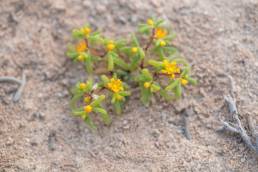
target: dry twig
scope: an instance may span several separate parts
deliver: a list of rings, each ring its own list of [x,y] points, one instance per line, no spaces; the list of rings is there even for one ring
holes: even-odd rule
[[[234,93],[234,84],[233,79],[231,76],[229,77],[230,81],[231,95],[225,96],[224,98],[228,108],[230,114],[236,122],[235,124],[230,123],[222,120],[221,121],[223,125],[222,129],[219,130],[224,131],[230,131],[228,132],[239,134],[244,142],[247,146],[250,149],[256,152],[257,155],[258,153],[258,138],[257,133],[255,129],[254,124],[251,122],[253,121],[252,119],[248,119],[249,123],[249,128],[251,129],[252,135],[256,138],[256,142],[254,143],[253,144],[250,135],[249,137],[239,118],[239,113],[237,109],[236,102],[236,100],[232,97]]]
[[[15,102],[19,101],[20,98],[23,90],[26,83],[26,76],[24,72],[22,74],[22,80],[19,80],[13,77],[0,77],[0,82],[7,82],[19,84],[19,88],[18,89],[13,97],[13,101]]]
[[[192,138],[189,128],[189,118],[192,112],[189,111],[191,110],[185,109],[183,111],[183,124],[184,128],[183,130],[185,137],[189,140],[193,139]]]

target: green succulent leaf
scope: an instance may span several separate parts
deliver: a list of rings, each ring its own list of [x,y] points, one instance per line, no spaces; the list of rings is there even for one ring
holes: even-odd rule
[[[149,25],[143,24],[141,26],[140,24],[138,31],[141,33],[145,34],[149,34],[151,29]]]
[[[179,79],[177,79],[171,82],[170,83],[165,89],[166,91],[170,91],[174,89],[174,88],[178,86],[176,85],[179,85]]]
[[[100,103],[106,98],[104,97],[106,96],[102,95],[100,96],[93,101],[90,105],[93,107],[101,106],[100,105]]]
[[[100,114],[101,117],[103,121],[106,125],[109,125],[111,123],[111,119],[106,110],[102,108],[97,108],[97,107],[93,109],[94,112],[98,114]]]
[[[141,88],[141,100],[145,106],[148,106],[150,102],[151,96],[152,98],[152,93],[149,89]]]
[[[158,85],[153,83],[151,86],[150,91],[153,92],[157,92],[162,88]]]
[[[72,59],[73,60],[75,60],[79,54],[75,51],[73,50],[68,50],[66,53],[66,55]]]
[[[84,119],[84,120],[87,125],[93,130],[96,130],[98,128],[96,126],[90,117],[89,116]]]
[[[192,78],[188,76],[187,78],[186,76],[186,78],[190,84],[195,85],[197,84],[197,80]]]
[[[80,31],[80,29],[74,29],[72,32],[72,34],[73,38],[77,39],[81,39],[85,37],[84,36],[83,32]]]
[[[138,40],[136,36],[134,35],[136,34],[132,34],[132,41],[134,46],[140,47],[139,41]]]
[[[109,82],[109,78],[107,76],[103,75],[101,75],[101,79],[104,85],[105,85]]]
[[[108,71],[113,71],[114,67],[114,58],[111,53],[108,53]]]
[[[85,63],[86,70],[90,75],[93,71],[93,65],[92,58],[89,54],[86,58]]]
[[[114,57],[113,55],[114,62],[115,64],[125,70],[128,70],[129,68],[128,64],[126,63],[125,62],[125,61],[120,58],[116,55]]]
[[[121,102],[115,101],[113,105],[114,105],[115,111],[117,115],[118,113],[118,115],[122,113],[122,103]]]
[[[180,98],[182,94],[182,88],[181,84],[177,84],[175,88],[175,94],[176,98]]]

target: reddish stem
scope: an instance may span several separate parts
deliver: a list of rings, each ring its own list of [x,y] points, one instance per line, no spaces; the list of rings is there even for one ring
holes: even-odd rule
[[[152,32],[152,33],[147,44],[146,45],[144,49],[145,53],[147,52],[153,42],[155,33],[155,29],[153,27]],[[141,69],[145,68],[144,67],[144,59],[142,59],[140,66]]]

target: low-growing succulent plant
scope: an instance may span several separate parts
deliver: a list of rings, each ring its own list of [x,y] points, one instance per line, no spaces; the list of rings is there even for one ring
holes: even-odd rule
[[[75,116],[79,116],[88,124],[90,128],[95,129],[96,127],[92,119],[93,114],[98,114],[103,121],[107,126],[111,123],[111,119],[108,113],[107,106],[112,105],[114,110],[117,114],[121,114],[124,106],[131,94],[131,89],[138,87],[140,91],[141,100],[144,105],[148,106],[153,96],[157,96],[162,97],[166,100],[173,100],[181,97],[183,89],[190,84],[196,84],[196,80],[191,77],[189,63],[182,57],[177,49],[171,43],[176,34],[166,27],[163,20],[148,19],[145,24],[140,24],[137,33],[130,35],[130,39],[120,40],[111,39],[104,37],[99,31],[93,31],[89,25],[86,25],[81,28],[73,30],[72,35],[77,43],[68,47],[67,56],[76,62],[84,64],[88,79],[86,82],[81,82],[76,84],[72,91],[73,96],[70,104],[72,111]],[[99,76],[97,80],[93,80],[94,76]]]

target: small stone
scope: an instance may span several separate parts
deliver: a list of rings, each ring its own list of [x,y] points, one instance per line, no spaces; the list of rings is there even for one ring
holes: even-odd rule
[[[247,160],[243,157],[241,159],[242,164],[243,163]]]
[[[69,95],[68,91],[66,90],[64,90],[64,91],[56,93],[56,96],[60,98],[63,98]]]
[[[173,107],[175,108],[176,112],[177,113],[181,112],[189,106],[189,102],[186,100],[181,99],[183,100],[175,102]]]
[[[30,142],[31,146],[37,146],[39,144],[37,142],[33,141]]]
[[[48,139],[48,148],[50,151],[54,151],[55,150],[55,146],[54,145],[57,140],[56,136],[56,132],[55,131],[51,131],[49,134]]]
[[[6,146],[10,146],[14,144],[14,140],[10,137],[9,136],[6,140]]]
[[[91,6],[91,2],[87,0],[85,0],[81,3],[84,5],[82,6],[89,7]]]
[[[60,0],[56,1],[52,1],[53,5],[52,3],[52,7],[58,10],[65,10],[66,9],[66,5],[64,0]]]
[[[106,11],[106,7],[104,5],[100,5],[100,4],[96,6],[96,11],[100,14],[105,12]]]
[[[167,119],[167,115],[168,117],[167,113],[163,112],[161,112],[161,119],[164,123]]]
[[[151,134],[154,138],[158,138],[160,135],[160,134],[159,130],[153,130],[151,133]]]
[[[123,125],[127,125],[128,123],[127,119],[126,121],[125,119],[123,122]]]
[[[123,123],[123,129],[129,129],[130,127],[128,120],[124,120]]]
[[[117,16],[119,17],[115,18],[115,22],[118,22],[124,25],[127,23],[127,19],[126,18],[122,16]]]
[[[37,119],[44,120],[45,119],[45,115],[43,113],[39,112],[34,112],[32,115],[33,119]]]
[[[154,143],[154,146],[158,149],[160,149],[161,146],[159,142],[158,141]]]

